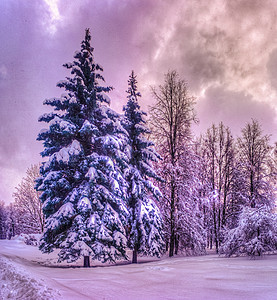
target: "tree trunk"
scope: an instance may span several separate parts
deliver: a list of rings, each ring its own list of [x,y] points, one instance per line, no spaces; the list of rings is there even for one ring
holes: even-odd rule
[[[175,255],[179,254],[178,253],[179,243],[179,238],[176,234],[175,237]]]
[[[218,253],[218,247],[219,249],[218,240],[218,230],[217,226],[216,211],[214,206],[214,213],[213,211],[214,217],[214,227],[215,241],[216,249],[216,253]]]
[[[219,248],[221,242],[220,238],[221,224],[221,210],[219,207],[218,212],[218,223],[217,230],[217,234],[218,248]]]
[[[137,245],[135,245],[133,252],[132,263],[137,263]]]
[[[172,257],[174,254],[175,234],[175,188],[174,183],[175,185],[174,178],[172,175],[171,180],[171,194],[170,213],[170,238],[169,253],[169,257]]]
[[[174,231],[173,233],[171,232],[169,250],[169,257],[172,257],[174,254],[174,239],[175,241],[174,235]]]
[[[254,178],[253,171],[251,171],[250,176],[250,204],[251,208],[255,208],[254,190]],[[251,165],[253,165],[252,161],[251,160]]]
[[[89,258],[91,257],[87,256],[84,256],[84,267],[90,267],[90,259]]]
[[[171,207],[171,222],[170,235],[169,252],[169,257],[172,257],[174,254],[175,235],[175,227],[174,212]]]
[[[169,249],[169,242],[170,241],[166,240],[166,253]]]
[[[210,237],[210,249],[212,249],[213,245],[213,232],[211,228]]]

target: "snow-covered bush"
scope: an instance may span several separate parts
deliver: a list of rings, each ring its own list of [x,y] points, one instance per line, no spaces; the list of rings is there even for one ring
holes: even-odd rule
[[[16,240],[23,241],[26,245],[37,246],[39,245],[41,237],[41,234],[27,234],[21,233],[20,235],[16,235],[16,236],[11,238],[12,240]]]
[[[240,255],[245,254],[249,256],[260,256],[269,251],[277,250],[277,229],[276,220],[277,222],[276,214],[272,213],[266,206],[262,206],[257,208],[244,207],[238,221],[238,226],[227,233],[226,234],[224,242],[221,247],[220,253],[224,254],[229,257],[233,255]]]

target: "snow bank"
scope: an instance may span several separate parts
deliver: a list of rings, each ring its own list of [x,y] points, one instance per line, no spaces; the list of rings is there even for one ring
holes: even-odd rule
[[[59,297],[58,293],[53,290],[46,285],[42,280],[37,280],[32,277],[23,269],[17,265],[16,267],[7,259],[0,257],[0,299],[22,299],[26,300],[49,299],[58,299]]]
[[[22,240],[0,240],[0,299],[38,300],[42,299],[69,300],[96,300],[100,299],[113,300],[182,300],[186,299],[201,300],[239,300],[243,299],[252,300],[271,300],[276,299],[277,291],[277,255],[268,255],[261,259],[252,260],[245,257],[231,258],[220,257],[213,255],[194,257],[180,257],[158,259],[144,258],[139,258],[139,264],[128,264],[122,261],[116,265],[105,264],[95,261],[91,263],[94,267],[90,268],[82,268],[82,260],[78,261],[73,264],[57,263],[58,256],[56,251],[48,255],[42,253],[35,247],[26,245]]]

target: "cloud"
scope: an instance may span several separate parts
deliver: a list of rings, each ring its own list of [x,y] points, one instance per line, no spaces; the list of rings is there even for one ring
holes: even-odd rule
[[[267,69],[270,82],[271,86],[277,91],[277,49],[274,49],[270,54],[267,65]]]
[[[6,67],[3,63],[0,67],[0,81],[3,80],[5,80],[7,77],[8,72]]]
[[[197,103],[198,116],[200,120],[200,125],[197,132],[202,132],[204,131],[213,124],[217,124],[222,121],[226,125],[230,127],[235,137],[240,134],[241,130],[245,125],[247,123],[254,119],[258,120],[262,126],[265,134],[273,134],[272,140],[276,142],[277,135],[273,129],[277,127],[276,113],[270,104],[254,100],[252,96],[243,92],[239,92],[228,90],[221,86],[216,87],[211,87],[206,91],[204,96],[200,98],[198,104]]]
[[[47,5],[48,11],[48,17],[43,19],[43,24],[47,29],[50,35],[54,35],[57,31],[57,27],[62,20],[61,14],[60,14],[58,5],[59,1],[60,0],[44,0],[45,4]]]
[[[48,109],[42,105],[43,99],[59,96],[63,91],[56,88],[55,83],[69,75],[61,64],[72,60],[74,51],[78,50],[86,27],[91,28],[95,59],[104,67],[104,76],[108,85],[112,85],[115,89],[112,93],[112,107],[119,111],[125,102],[128,76],[133,69],[138,76],[138,86],[143,95],[141,104],[144,109],[154,102],[149,86],[163,83],[165,72],[176,69],[189,85],[191,93],[198,97],[200,128],[206,128],[212,120],[225,121],[232,125],[236,132],[250,117],[255,117],[262,121],[266,131],[275,132],[275,114],[277,89],[276,76],[277,63],[276,46],[277,33],[276,2],[268,0],[238,1],[216,0],[212,1],[144,0],[82,0],[70,1],[52,0],[14,1],[2,0],[0,4],[0,55],[1,59],[0,66],[0,174],[9,169],[23,177],[26,169],[32,164],[38,162],[42,145],[36,141],[37,134],[43,125],[37,122],[38,117]],[[9,189],[13,190],[15,182],[7,179],[10,185]],[[0,175],[1,183],[4,175]]]

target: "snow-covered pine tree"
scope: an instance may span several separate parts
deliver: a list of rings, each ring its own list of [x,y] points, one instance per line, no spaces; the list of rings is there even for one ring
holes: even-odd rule
[[[124,181],[121,171],[126,163],[127,158],[123,151],[124,139],[126,133],[120,123],[119,115],[107,106],[110,101],[106,93],[110,91],[112,87],[103,87],[100,83],[105,81],[101,73],[104,69],[94,61],[90,30],[86,29],[85,39],[81,42],[81,50],[75,53],[73,63],[63,64],[67,69],[71,70],[71,77],[66,77],[65,81],[58,82],[57,86],[65,89],[66,93],[59,98],[55,98],[45,101],[44,104],[54,107],[54,112],[43,114],[38,120],[49,123],[49,129],[41,131],[38,136],[38,140],[44,141],[44,151],[40,154],[44,157],[49,157],[48,161],[44,163],[40,170],[42,176],[38,178],[36,188],[42,192],[41,199],[46,220],[45,229],[40,248],[44,252],[51,252],[55,248],[60,248],[59,261],[66,260],[70,262],[76,261],[79,257],[84,256],[84,266],[89,266],[89,258],[113,262],[117,259],[126,257],[125,249],[126,245],[125,223],[127,214],[127,210],[124,199]]]
[[[161,196],[159,189],[153,184],[152,179],[159,179],[153,168],[152,163],[158,160],[159,156],[155,151],[153,142],[149,141],[146,137],[150,132],[143,117],[147,114],[141,110],[137,98],[142,96],[137,90],[137,81],[133,70],[128,81],[128,97],[127,105],[123,107],[124,115],[124,126],[129,136],[129,166],[125,171],[125,178],[128,184],[127,193],[129,216],[129,226],[130,230],[128,240],[128,245],[133,251],[132,263],[137,263],[137,254],[142,254],[159,256],[164,251],[164,243],[162,233],[162,220],[159,209],[151,197],[152,194],[156,199]]]

